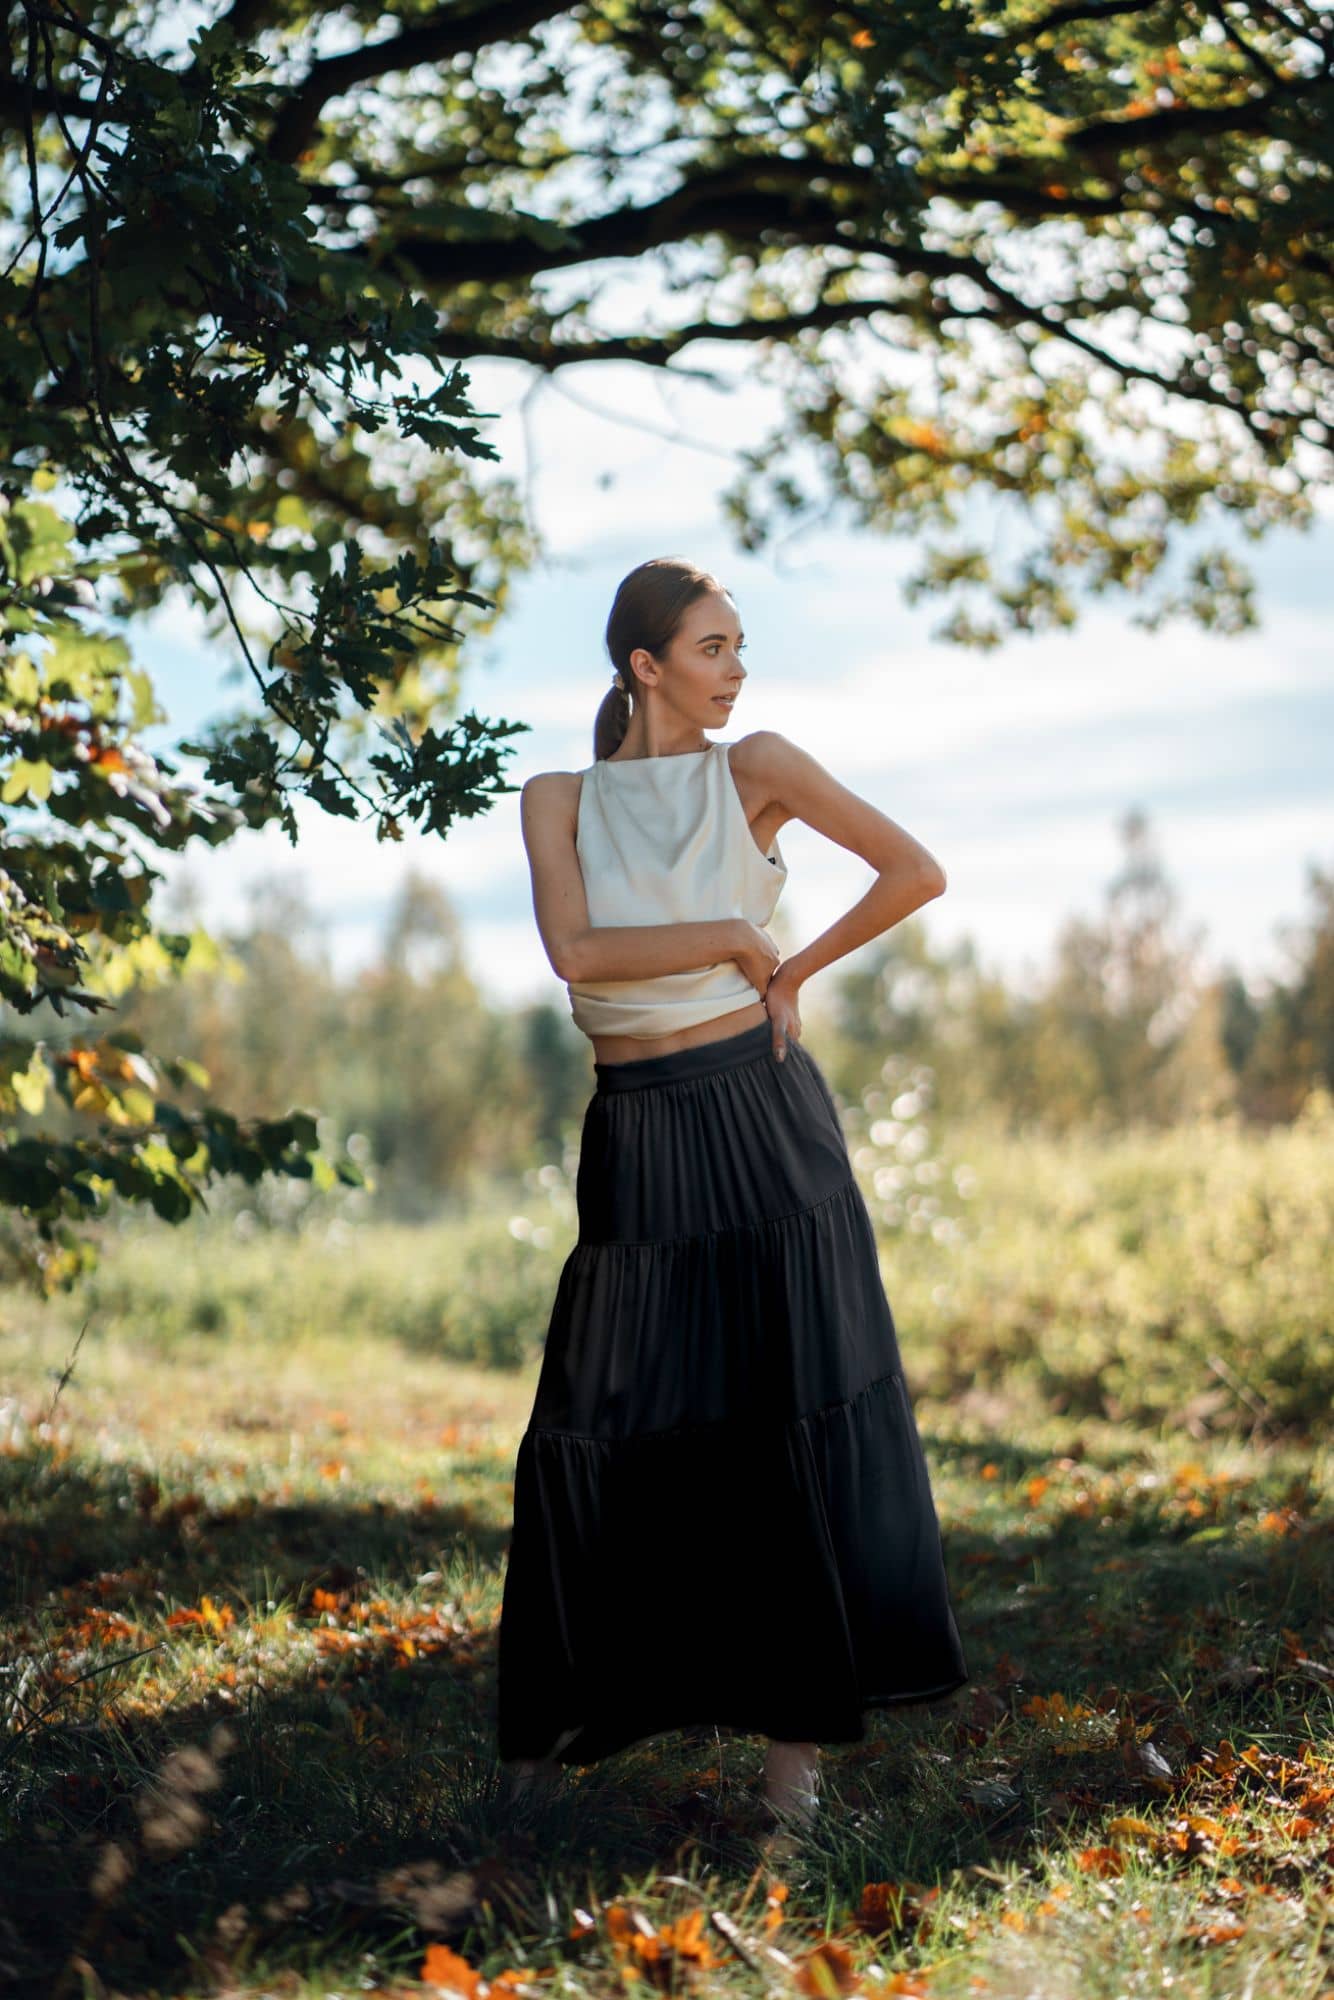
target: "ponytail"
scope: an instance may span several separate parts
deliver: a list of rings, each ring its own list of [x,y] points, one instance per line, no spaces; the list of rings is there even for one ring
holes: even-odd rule
[[[631,714],[631,698],[628,688],[619,684],[621,677],[618,671],[617,681],[612,684],[600,705],[594,723],[593,744],[595,761],[604,759],[623,742]]]

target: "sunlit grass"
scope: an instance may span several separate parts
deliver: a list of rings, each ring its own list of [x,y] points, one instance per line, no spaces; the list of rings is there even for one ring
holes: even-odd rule
[[[929,1458],[972,1683],[938,1708],[873,1713],[865,1743],[826,1750],[823,1822],[787,1859],[765,1858],[756,1801],[761,1738],[682,1731],[568,1775],[554,1798],[507,1806],[493,1755],[494,1653],[516,1448],[531,1400],[537,1350],[527,1333],[522,1367],[479,1367],[449,1356],[447,1330],[501,1323],[513,1280],[516,1324],[532,1326],[563,1255],[558,1204],[430,1230],[357,1233],[352,1245],[210,1233],[113,1241],[94,1293],[45,1310],[14,1293],[0,1301],[0,1535],[5,1603],[0,1639],[0,1808],[10,1893],[2,1957],[32,1990],[340,1994],[432,1982],[485,1999],[489,1986],[603,1996],[641,1989],[1087,1996],[1334,1993],[1334,1623],[1328,1429],[1277,1424],[1264,1301],[1297,1295],[1305,1323],[1330,1325],[1328,1271],[1289,1243],[1329,1201],[1334,1168],[1297,1134],[1241,1165],[1233,1150],[1192,1165],[1166,1141],[1024,1153],[1020,1167],[976,1144],[966,1264],[891,1229],[884,1260]],[[1243,1333],[1245,1286],[1257,1313],[1246,1358],[1262,1411],[1236,1396],[1187,1422],[1060,1401],[1056,1359],[1033,1373],[1039,1298],[1095,1298],[1101,1271],[1124,1306],[1151,1291],[1139,1260],[1173,1264],[1200,1273],[1197,1314]],[[663,1614],[709,1623],[667,1545],[607,1587],[662,1591]],[[991,1357],[964,1393],[968,1340]]]

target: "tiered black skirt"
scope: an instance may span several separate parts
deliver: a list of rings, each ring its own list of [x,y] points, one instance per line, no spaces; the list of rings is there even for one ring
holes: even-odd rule
[[[780,1061],[767,1020],[748,1031],[664,1055],[595,1067],[596,1089],[585,1111],[577,1176],[578,1237],[559,1276],[532,1413],[517,1453],[512,1531],[498,1639],[498,1755],[589,1763],[663,1730],[704,1725],[825,1744],[863,1740],[866,1708],[939,1698],[970,1678],[948,1593],[941,1536],[872,1231],[830,1089],[815,1059],[796,1041]]]

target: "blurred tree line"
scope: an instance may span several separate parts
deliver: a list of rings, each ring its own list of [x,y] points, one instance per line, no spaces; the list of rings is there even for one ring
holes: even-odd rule
[[[1049,963],[1026,992],[984,969],[971,942],[942,949],[924,920],[911,919],[830,973],[807,1011],[807,1036],[838,1093],[857,1100],[890,1052],[933,1070],[935,1104],[949,1122],[990,1117],[1012,1131],[1155,1124],[1230,1111],[1259,1125],[1291,1120],[1313,1088],[1334,1078],[1334,876],[1310,868],[1311,917],[1287,929],[1288,969],[1258,993],[1235,971],[1204,968],[1200,936],[1185,927],[1143,814],[1131,811],[1122,822],[1123,860],[1095,916],[1071,915],[1059,931]],[[245,923],[215,935],[221,956],[122,997],[120,1019],[160,1047],[189,1049],[210,1074],[209,1092],[257,1117],[297,1103],[331,1120],[339,1140],[361,1151],[376,1180],[376,1208],[406,1218],[437,1213],[442,1200],[465,1201],[495,1179],[568,1155],[593,1083],[592,1056],[553,980],[553,1000],[515,1008],[490,1001],[469,967],[465,933],[447,892],[424,875],[410,872],[387,905],[378,945],[360,968],[338,975],[319,919],[298,883],[278,877],[251,886]],[[177,883],[172,921],[185,930],[201,918],[188,885]]]
[[[1334,877],[1309,863],[1310,918],[1280,932],[1289,967],[1257,993],[1236,969],[1205,964],[1202,935],[1185,927],[1144,812],[1135,808],[1121,820],[1122,860],[1096,917],[1070,916],[1058,931],[1050,963],[1025,992],[982,967],[970,940],[951,950],[935,949],[923,924],[910,919],[851,962],[834,996],[835,1049],[826,1065],[837,1088],[856,1097],[889,1048],[934,1070],[934,1098],[947,1118],[993,1115],[1012,1131],[1166,1125],[1189,1117],[1232,1114],[1259,1125],[1291,1121],[1314,1088],[1334,1084]]]

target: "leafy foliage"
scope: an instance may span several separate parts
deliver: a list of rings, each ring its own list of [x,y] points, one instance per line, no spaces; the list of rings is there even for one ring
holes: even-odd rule
[[[1191,549],[1183,576],[1168,565],[1174,546],[1212,518],[1253,539],[1278,522],[1307,524],[1331,451],[1331,22],[1312,0],[1133,0],[1077,9],[1040,0],[903,0],[889,8],[847,0],[506,0],[358,12],[357,46],[340,36],[348,12],[258,0],[219,21],[270,49],[291,84],[255,115],[252,158],[295,164],[323,229],[367,273],[404,273],[438,308],[437,355],[513,359],[544,381],[566,367],[625,361],[723,383],[728,350],[781,399],[782,416],[744,456],[727,507],[741,540],[754,548],[831,513],[911,539],[921,556],[908,590],[946,600],[945,637],[975,646],[1076,621],[1075,588],[1126,595],[1144,626],[1183,616],[1224,632],[1254,622],[1251,581],[1230,534]],[[995,529],[1004,516],[1028,531],[1015,561],[1002,567]],[[273,477],[288,453],[280,431],[265,441]],[[628,270],[638,284],[622,301],[615,280]]]
[[[496,601],[470,585],[476,566],[434,531],[442,478],[396,521],[365,505],[354,533],[344,478],[356,437],[388,433],[454,465],[497,455],[479,435],[463,368],[434,356],[435,311],[391,268],[373,272],[321,239],[301,176],[254,144],[265,60],[220,26],[197,34],[184,67],[132,47],[134,27],[34,5],[22,10],[26,63],[8,81],[22,163],[9,182],[12,253],[0,284],[0,358],[6,471],[0,489],[0,798],[8,817],[0,882],[0,999],[18,1015],[96,1013],[137,977],[181,963],[190,940],[154,931],[148,905],[157,872],[145,852],[218,845],[275,819],[295,843],[299,796],[344,817],[368,807],[380,839],[399,839],[408,820],[441,835],[503,793],[503,739],[525,726],[465,715],[443,727],[431,719],[450,694],[462,632],[449,606],[493,611]],[[9,1252],[45,1290],[73,1282],[90,1249],[69,1223],[102,1212],[113,1193],[177,1222],[202,1204],[209,1175],[362,1178],[355,1162],[322,1158],[311,1113],[242,1121],[217,1104],[187,1114],[164,1091],[208,1079],[197,1063],[152,1055],[134,1036],[72,1030],[65,1040],[0,1039],[0,1117],[38,1116],[52,1091],[102,1127],[89,1142],[2,1131],[0,1201],[16,1212]],[[135,739],[166,717],[117,624],[142,613],[183,591],[243,656],[259,703],[178,747],[203,763],[201,783]],[[255,480],[254,441],[276,430],[306,479]],[[365,717],[378,715],[379,749],[356,761]],[[70,98],[69,79],[94,91],[84,106]]]
[[[750,546],[836,507],[874,530],[909,535],[923,553],[909,592],[948,599],[947,637],[978,646],[1076,619],[1073,587],[1130,594],[1145,625],[1182,615],[1226,631],[1254,620],[1249,574],[1226,539],[1195,553],[1179,583],[1166,569],[1174,541],[1210,516],[1233,517],[1246,537],[1311,517],[1311,496],[1331,470],[1331,29],[1313,0],[1130,0],[1079,10],[1038,0],[903,0],[891,9],[834,0],[507,0],[375,10],[239,0],[193,42],[194,63],[169,75],[147,60],[109,107],[94,95],[74,44],[40,31],[16,54],[8,98],[58,116],[69,145],[93,118],[153,125],[132,147],[138,196],[121,229],[71,238],[131,290],[171,272],[161,310],[204,305],[253,347],[253,377],[221,384],[197,369],[192,393],[252,454],[237,517],[268,523],[283,492],[403,522],[402,463],[351,448],[315,470],[302,405],[326,362],[345,396],[352,376],[326,325],[348,313],[373,365],[405,345],[426,359],[506,357],[547,379],[566,366],[623,360],[709,378],[729,346],[780,393],[783,417],[745,457],[728,509]],[[208,77],[232,73],[236,116],[226,160],[175,182],[175,136],[209,113]],[[1007,574],[997,565],[993,529],[1001,507],[1031,521],[1029,548]],[[427,435],[468,450],[467,431],[442,384]],[[642,289],[626,311],[606,280],[632,265]],[[87,34],[110,33],[120,16],[103,0],[86,10]],[[214,455],[206,426],[188,462],[207,484]],[[252,407],[250,382],[279,394]]]

